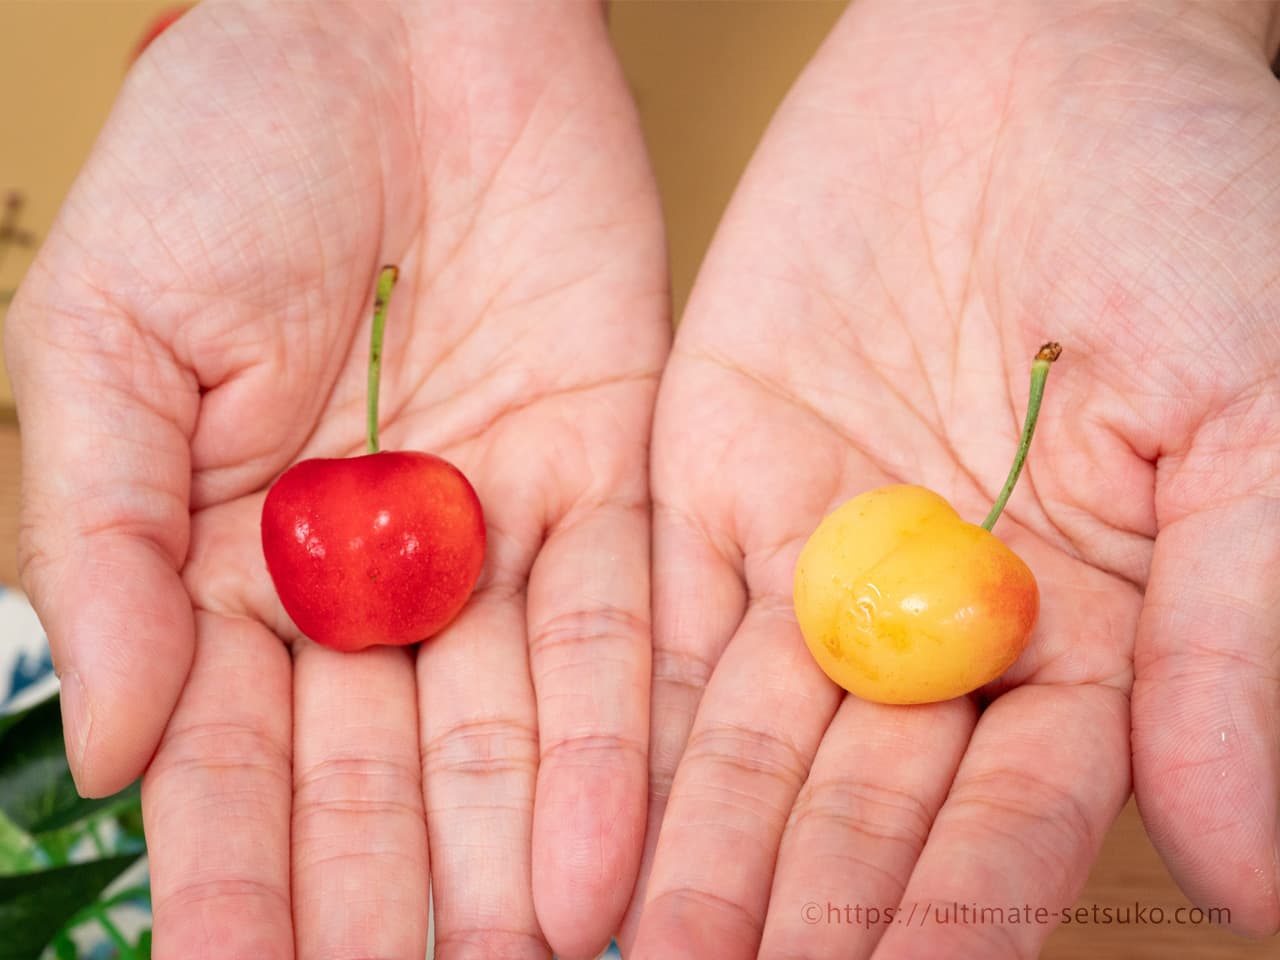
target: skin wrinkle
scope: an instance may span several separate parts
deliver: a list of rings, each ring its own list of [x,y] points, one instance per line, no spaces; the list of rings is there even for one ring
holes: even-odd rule
[[[1092,849],[1101,846],[1103,836],[1093,826],[1088,812],[1069,789],[1046,778],[1032,775],[1024,771],[994,767],[975,777],[970,777],[952,794],[957,812],[967,804],[996,809],[998,814],[984,819],[988,825],[1026,818],[1035,820],[1045,825],[1033,832],[1020,834],[1023,840],[1029,836],[1043,839],[1056,833],[1064,838],[1060,848],[1068,850],[1082,847]],[[1030,788],[1038,788],[1043,795],[1037,802],[1017,803],[1001,798],[1010,795],[1011,791],[1000,789],[1003,784],[1020,784],[1016,791],[1024,797]],[[1045,876],[1062,876],[1069,870],[1046,870]],[[1010,836],[1019,837],[1018,831],[1010,831]],[[1052,849],[1056,844],[1046,843]]]
[[[653,681],[675,685],[685,688],[697,698],[701,697],[713,672],[718,658],[713,659],[689,650],[680,649],[674,646],[655,646],[652,657]]]
[[[798,535],[791,537],[787,537],[775,544],[763,546],[753,551],[744,558],[744,565],[747,571],[746,582],[760,585],[768,580],[762,575],[752,576],[750,570],[755,569],[768,568],[772,562],[789,553],[799,554],[807,535]],[[771,590],[767,587],[757,586],[749,602],[749,608],[765,601],[772,600],[790,610],[792,600],[788,592]]]
[[[479,201],[471,204],[471,214],[453,245],[440,262],[439,272],[446,275],[452,272],[452,264],[461,258],[478,232],[480,225],[486,223],[486,215],[493,217],[488,205],[495,192],[495,187],[502,182],[504,170],[519,148],[522,141],[532,127],[534,115],[538,106],[547,95],[552,80],[548,77],[535,93],[533,103],[527,108],[519,125],[502,150],[492,161],[490,168],[475,191]],[[478,328],[487,311],[483,307],[476,311],[475,328]],[[463,116],[469,118],[476,108],[472,107],[461,111]],[[461,141],[471,146],[475,141],[473,137],[467,136]],[[476,165],[473,157],[470,167],[473,173]]]
[[[685,886],[672,889],[649,899],[647,905],[651,909],[661,900],[670,898],[693,902],[689,906],[709,907],[716,911],[726,915],[739,926],[744,928],[752,935],[752,942],[758,942],[763,930],[763,923],[751,912],[731,899],[720,896],[715,891]]]
[[[174,888],[165,896],[158,899],[155,905],[158,913],[174,912],[175,904],[191,905],[212,900],[222,900],[228,897],[242,897],[256,902],[264,897],[277,902],[287,913],[289,909],[289,897],[286,892],[275,885],[265,883],[249,878],[224,877],[192,880]]]
[[[487,774],[509,770],[536,769],[539,744],[538,732],[516,718],[493,717],[459,722],[439,732],[422,744],[421,754],[424,767],[437,767],[439,772]],[[502,756],[494,763],[494,754],[507,755],[515,753],[510,746],[518,748],[519,756]],[[430,774],[424,774],[425,781]]]
[[[958,343],[962,334],[967,294],[971,273],[966,273],[959,302],[955,308],[948,304],[927,216],[928,207],[924,200],[925,192],[922,180],[924,172],[922,168],[915,182],[920,235],[923,241],[925,261],[941,306],[941,312],[949,329],[953,330],[952,343]],[[907,330],[907,335],[917,367],[923,374],[933,409],[932,421],[940,423],[946,422],[932,378],[927,375],[927,366],[916,341]],[[950,383],[952,387],[952,395],[949,399],[951,407],[955,405],[954,386],[957,381],[954,351]],[[902,312],[899,306],[890,299],[894,314],[901,316]],[[876,272],[883,285],[882,273],[878,268]],[[980,222],[975,228],[975,235],[980,226]]]
[[[454,927],[443,937],[437,936],[435,947],[437,955],[443,958],[463,953],[464,948],[473,946],[483,950],[482,956],[496,960],[508,957],[527,956],[545,957],[549,955],[546,944],[539,936],[522,931],[502,928],[486,922],[473,926]],[[509,952],[505,946],[512,948]]]
[[[788,790],[800,790],[809,770],[809,760],[800,746],[783,735],[765,727],[751,727],[734,723],[727,723],[716,726],[708,726],[691,734],[683,755],[693,763],[700,757],[726,766],[768,775]]]
[[[1153,649],[1148,659],[1144,659],[1141,666],[1144,671],[1161,666],[1168,660],[1178,663],[1194,659],[1200,662],[1181,671],[1172,671],[1165,667],[1165,677],[1185,683],[1202,679],[1210,683],[1214,678],[1214,670],[1224,661],[1243,669],[1244,674],[1259,680],[1280,683],[1280,665],[1262,660],[1254,660],[1241,652],[1223,649],[1212,642],[1191,640],[1183,644],[1181,649],[1174,651],[1162,651],[1157,647]],[[1280,660],[1280,653],[1275,657]]]
[[[554,651],[574,650],[583,634],[605,634],[628,644],[633,637],[648,637],[650,624],[647,618],[642,618],[619,606],[608,605],[564,611],[547,621],[530,626],[529,645],[531,655],[541,655]]]
[[[1012,59],[1009,85],[1004,100],[1005,107],[997,127],[996,138],[979,202],[980,211],[987,208],[990,183],[997,165],[1001,138],[1008,125],[1010,108],[1014,98],[1014,75],[1018,58],[1032,41],[1029,35],[1016,50]],[[1014,435],[1020,433],[1021,427],[1016,415],[1018,408],[1012,387],[1016,380],[1011,364],[1016,363],[1019,369],[1025,361],[1022,357],[1013,358],[1005,351],[1004,380],[1009,409],[1015,412],[1013,426]],[[1005,315],[1001,307],[1003,303],[998,283],[989,291],[984,283],[978,282],[977,289],[982,295],[984,302],[993,301],[996,308],[986,310],[986,316],[995,317]],[[1049,526],[1061,541],[1074,544],[1077,552],[1083,554],[1077,541],[1068,534],[1042,506],[1037,512],[1040,522]],[[1039,506],[1042,502],[1035,483],[1036,465],[1034,461],[1025,469],[1024,481],[1032,493],[1032,502]],[[981,234],[981,217],[974,235],[974,261],[978,260]],[[1048,165],[1046,160],[1033,186],[1033,191],[1041,188]],[[966,276],[966,292],[969,288],[969,279],[973,274],[972,269]],[[1026,243],[1024,239],[1022,263],[1026,263]],[[1034,230],[1035,214],[1027,230]],[[956,371],[953,364],[952,376],[955,384]],[[991,493],[989,498],[994,499],[995,494]]]
[[[539,760],[540,764],[552,758],[565,763],[565,754],[571,759],[580,755],[586,756],[577,760],[580,765],[594,767],[597,761],[593,758],[602,751],[615,755],[630,754],[643,761],[647,756],[647,742],[619,735],[603,734],[586,734],[559,738],[541,747]]]
[[[385,778],[409,785],[416,792],[421,782],[420,771],[416,764],[411,764],[398,760],[394,755],[374,756],[362,752],[348,755],[339,754],[327,756],[308,766],[300,769],[295,765],[294,774],[294,789],[296,794],[310,790],[324,791],[319,789],[330,782],[348,779],[360,784]]]
[[[903,321],[906,314],[900,303],[890,292],[891,286],[886,281],[886,276],[875,253],[871,252],[866,260],[888,303],[888,315],[897,319],[902,327],[903,338],[909,345],[916,364],[927,387],[927,393],[936,415],[940,412],[940,404],[923,356],[916,341]],[[885,379],[881,377],[881,385],[890,391],[904,406],[908,407],[920,422],[929,426],[936,439],[945,444],[943,432],[932,428],[932,423],[926,415],[910,401],[909,397],[901,393]],[[860,345],[855,338],[853,345],[856,351]]]
[[[811,405],[783,387],[763,378],[759,373],[737,364],[732,359],[701,350],[696,357],[742,379],[747,380],[758,388],[809,415],[841,439],[842,446],[856,451],[858,455],[871,461],[885,477],[895,477],[898,473],[887,464],[877,460],[858,439],[848,434],[835,422],[818,411]],[[964,468],[963,462],[951,445],[945,431],[930,430],[934,438],[951,454],[966,478],[981,493],[981,487],[976,478]],[[892,393],[896,393],[895,388],[886,380],[879,384]],[[1012,517],[1012,510],[1008,510],[1005,515]],[[928,427],[928,423],[922,422],[922,426]]]
[[[983,173],[975,204],[976,215],[971,241],[972,252],[969,269],[965,271],[957,315],[958,319],[966,316],[974,287],[974,266],[983,254],[982,239],[988,216],[990,190],[1002,144],[1009,126],[1014,100],[1017,66],[1032,38],[1027,34],[1014,48],[1009,59],[1008,78],[995,126],[990,152],[983,166]],[[1003,379],[1008,393],[1007,397],[1010,411],[1016,411],[1017,407],[1012,395],[1012,384],[1015,380],[1008,366],[1007,351]],[[960,353],[958,346],[959,329],[956,330],[957,346],[951,351],[952,363],[950,382],[953,388],[959,381],[958,360]],[[973,475],[974,486],[980,491],[987,492]],[[954,451],[956,463],[964,463],[958,451]],[[990,493],[987,499],[994,500],[996,493]],[[1015,436],[1020,428],[1015,419]],[[976,287],[981,290],[980,282]]]
[[[910,791],[875,784],[851,775],[847,780],[806,781],[794,805],[788,824],[788,829],[802,830],[809,820],[837,822],[843,829],[905,846],[913,852],[923,848],[933,823],[932,808]],[[905,883],[879,865],[879,870],[897,886],[905,887]],[[889,813],[874,817],[865,807],[888,809]]]
[[[74,310],[65,307],[43,310],[47,322],[30,328],[30,336],[45,337],[47,346],[67,351],[62,365],[65,372],[95,382],[99,402],[103,392],[113,391],[122,408],[131,403],[160,422],[172,425],[186,441],[194,429],[194,403],[178,404],[181,399],[194,400],[195,382],[193,375],[163,343],[103,291],[85,280],[86,289],[101,299],[99,308],[85,306]],[[136,379],[143,368],[153,375],[144,381]],[[164,373],[172,373],[171,384],[164,384]],[[123,329],[112,330],[112,323],[121,324]],[[61,318],[61,323],[49,322],[51,318]]]
[[[489,420],[472,428],[469,433],[451,438],[437,448],[445,452],[460,448],[493,431],[500,423],[516,414],[526,413],[534,407],[549,401],[559,401],[572,396],[590,393],[603,388],[640,383],[651,383],[655,376],[649,371],[621,373],[598,379],[565,386],[560,388],[542,391],[527,399],[508,401],[492,413]],[[431,412],[432,406],[403,411],[403,417],[416,416],[427,417]]]
[[[655,491],[651,510],[656,524],[659,512],[668,515],[667,522],[696,533],[709,548],[717,555],[717,559],[727,568],[732,571],[745,590],[746,586],[744,567],[744,556],[735,543],[727,542],[727,537],[717,537],[699,517],[684,510],[674,501],[663,500]]]

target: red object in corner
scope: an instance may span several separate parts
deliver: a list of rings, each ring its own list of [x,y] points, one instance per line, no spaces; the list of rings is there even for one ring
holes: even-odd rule
[[[153,41],[191,8],[187,5],[181,5],[166,9],[153,18],[146,28],[139,41],[130,55],[129,64],[135,62]]]

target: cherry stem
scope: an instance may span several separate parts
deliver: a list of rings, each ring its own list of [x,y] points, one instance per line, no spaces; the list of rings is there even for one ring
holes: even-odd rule
[[[1029,403],[1018,448],[1005,483],[990,512],[982,524],[983,528],[990,531],[1000,516],[1021,474],[1031,443],[1039,413],[1047,377],[1051,364],[1060,356],[1062,349],[1058,343],[1050,342],[1043,345],[1037,353],[1032,366]]]
[[[379,392],[383,336],[387,309],[392,292],[398,278],[398,268],[392,265],[382,267],[377,281],[370,349],[368,376],[367,417],[367,449],[370,454],[379,452],[378,427]]]

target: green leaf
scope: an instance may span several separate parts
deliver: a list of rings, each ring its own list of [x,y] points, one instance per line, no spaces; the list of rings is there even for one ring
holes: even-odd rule
[[[81,823],[89,818],[104,815],[129,816],[135,811],[141,817],[140,779],[117,793],[104,798],[86,799],[76,795],[72,801],[52,811],[31,828],[38,835]]]
[[[135,950],[140,960],[150,960],[151,956],[152,936],[152,931],[148,929],[142,932]]]
[[[18,826],[32,833],[37,832],[37,825],[54,812],[68,808],[79,798],[69,772],[64,751],[58,698],[54,697],[44,701],[17,715],[0,737],[0,808]]]
[[[4,719],[7,725],[0,729],[0,809],[14,824],[32,834],[47,833],[79,822],[98,813],[126,810],[140,804],[140,789],[136,783],[109,798],[81,799],[76,789],[65,757],[59,701],[56,696]]]
[[[63,828],[65,829],[48,832],[41,836],[38,845],[39,849],[43,852],[47,861],[43,866],[63,866],[71,862],[71,853],[81,835],[77,829],[73,828]]]
[[[63,926],[84,906],[95,901],[104,888],[138,859],[132,855],[104,859],[15,876],[0,877],[0,960],[28,960],[37,957]]]
[[[21,712],[9,713],[0,715],[0,738],[3,738],[6,731],[24,715],[26,711],[19,711]]]
[[[124,808],[115,814],[122,831],[129,840],[144,841],[145,835],[140,802],[136,805]]]
[[[123,904],[134,904],[143,903],[150,908],[150,885],[136,885],[119,891],[102,902],[103,907],[110,908]]]
[[[37,857],[38,851],[35,841],[29,834],[19,828],[0,811],[0,875],[12,874],[27,871],[39,865]]]
[[[53,942],[56,960],[78,960],[78,951],[74,942],[64,930],[57,935]]]

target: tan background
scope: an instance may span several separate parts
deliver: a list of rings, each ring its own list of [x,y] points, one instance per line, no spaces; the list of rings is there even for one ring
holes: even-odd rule
[[[754,143],[789,84],[843,7],[843,2],[655,0],[620,0],[612,5],[611,28],[641,109],[668,219],[675,307],[681,309],[703,251]],[[123,76],[127,52],[150,17],[168,4],[161,0],[0,0],[0,202],[8,189],[21,188],[28,199],[21,225],[43,236],[86,153]],[[1142,926],[1130,925],[1061,927],[1053,934],[1043,955],[1048,960],[1162,960],[1174,956],[1211,960],[1280,959],[1280,941],[1249,943],[1209,926]],[[1135,903],[1172,909],[1186,903],[1154,854],[1131,803],[1112,829],[1079,904],[1130,907]],[[19,439],[11,415],[4,417],[9,388],[0,379],[0,582],[17,582],[13,548],[16,533]],[[0,295],[15,286],[30,257],[30,250],[10,250],[0,265]]]
[[[0,206],[11,190],[21,191],[26,202],[20,225],[40,237],[45,235],[115,96],[127,66],[128,54],[151,16],[167,4],[137,0],[0,0]],[[11,292],[30,262],[34,248],[0,247],[0,323]],[[0,371],[0,407],[12,403],[7,376]]]

